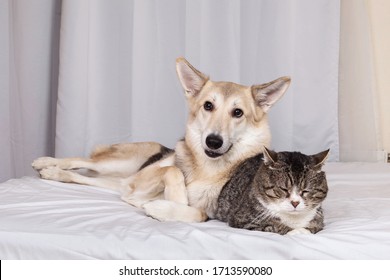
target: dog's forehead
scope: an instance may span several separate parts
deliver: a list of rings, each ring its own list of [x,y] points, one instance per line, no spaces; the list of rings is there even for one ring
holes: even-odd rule
[[[223,82],[225,81],[220,82],[210,81],[211,82],[206,85],[205,91],[209,94],[214,94],[223,96],[224,98],[228,98],[234,96],[238,96],[242,94],[248,94],[250,91],[250,87],[230,82]]]

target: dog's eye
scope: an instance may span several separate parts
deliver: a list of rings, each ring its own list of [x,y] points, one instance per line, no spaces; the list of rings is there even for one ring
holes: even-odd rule
[[[242,117],[243,113],[244,112],[240,109],[234,109],[232,114],[234,118],[235,117],[238,118]]]
[[[203,106],[206,111],[212,111],[214,108],[214,106],[211,102],[207,101],[206,101]]]

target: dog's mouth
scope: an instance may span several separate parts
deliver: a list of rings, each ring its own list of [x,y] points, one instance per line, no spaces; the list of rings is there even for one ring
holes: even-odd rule
[[[205,150],[206,155],[211,158],[217,158],[223,155],[223,154],[207,150]]]
[[[205,153],[208,157],[212,158],[216,158],[220,157],[229,152],[233,145],[230,145],[230,146],[226,151],[222,153],[211,150],[206,150],[205,148]]]

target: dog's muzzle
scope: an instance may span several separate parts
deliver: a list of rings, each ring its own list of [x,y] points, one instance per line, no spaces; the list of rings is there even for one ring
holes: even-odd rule
[[[205,152],[207,156],[212,158],[216,158],[221,156],[230,150],[231,146],[226,150],[227,151],[222,152],[219,150],[223,145],[224,144],[223,139],[221,136],[215,134],[211,134],[209,135],[208,135],[205,142],[208,149],[205,149]]]

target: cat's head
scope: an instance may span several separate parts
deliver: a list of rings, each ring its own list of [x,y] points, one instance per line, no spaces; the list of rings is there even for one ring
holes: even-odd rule
[[[290,213],[292,214],[305,212],[317,208],[326,197],[328,189],[325,173],[321,169],[328,156],[329,150],[324,151],[314,155],[306,155],[299,152],[275,152],[264,148],[264,162],[256,180],[261,180],[262,189],[258,191],[261,196],[261,199],[266,205],[269,210],[279,213]]]

